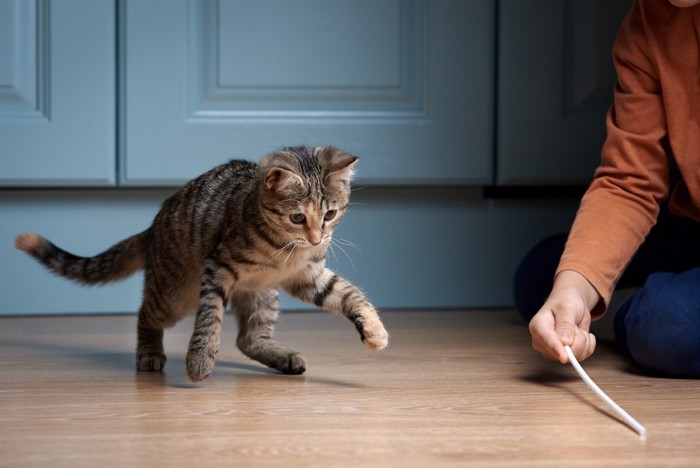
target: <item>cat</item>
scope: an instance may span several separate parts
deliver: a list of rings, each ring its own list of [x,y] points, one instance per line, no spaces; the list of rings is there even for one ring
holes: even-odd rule
[[[195,178],[166,200],[149,228],[122,241],[95,257],[79,257],[63,250],[37,234],[25,233],[16,237],[16,247],[28,253],[56,274],[87,285],[102,284],[124,278],[139,270],[144,269],[144,292],[137,323],[136,369],[140,371],[161,371],[166,361],[163,346],[163,331],[187,315],[196,312],[195,322],[186,357],[187,375],[194,382],[207,378],[213,370],[219,348],[223,314],[230,302],[238,323],[237,347],[248,357],[286,374],[303,374],[307,363],[301,354],[279,344],[274,337],[274,328],[279,312],[278,287],[282,288],[294,297],[344,316],[354,324],[364,344],[374,351],[387,347],[388,335],[376,310],[360,290],[324,265],[333,232],[349,206],[350,186],[357,157],[331,146],[315,147],[287,147],[266,155],[258,164],[244,160],[231,160]]]

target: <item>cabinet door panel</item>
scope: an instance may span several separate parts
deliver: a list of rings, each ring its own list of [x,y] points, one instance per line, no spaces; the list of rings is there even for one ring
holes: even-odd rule
[[[176,185],[229,158],[257,158],[279,147],[302,144],[332,144],[357,154],[363,159],[359,167],[359,179],[370,183],[484,183],[492,180],[493,82],[495,1],[361,0],[348,1],[296,0],[226,1],[163,0],[125,2],[124,80],[124,137],[121,158],[121,182],[128,185]]]
[[[115,182],[116,137],[115,119],[115,5],[113,0],[94,0],[90,1],[64,0],[53,2],[46,0],[0,0],[0,185],[109,185]]]
[[[497,183],[503,185],[542,185],[585,184],[590,180],[598,163],[600,151],[605,137],[605,114],[611,104],[615,77],[612,61],[612,45],[617,31],[631,4],[631,0],[527,0],[529,1],[501,1],[499,11],[499,67]]]

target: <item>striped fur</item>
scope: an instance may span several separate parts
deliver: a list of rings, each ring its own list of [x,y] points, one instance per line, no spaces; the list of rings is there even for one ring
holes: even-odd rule
[[[121,242],[95,257],[79,257],[62,250],[36,234],[22,234],[16,238],[16,246],[30,254],[55,273],[84,284],[99,284],[123,278],[143,268],[145,280],[143,301],[139,313],[137,329],[137,370],[160,371],[167,361],[163,349],[163,330],[195,311],[195,324],[186,359],[187,373],[193,381],[203,380],[212,372],[219,347],[224,309],[231,303],[239,326],[237,346],[249,357],[284,373],[299,374],[306,370],[306,362],[300,354],[277,343],[274,337],[274,327],[279,313],[278,288],[283,288],[292,295],[317,306],[344,316],[354,324],[363,342],[372,350],[383,349],[388,343],[388,336],[375,309],[356,287],[324,266],[333,231],[348,207],[351,181],[356,157],[332,147],[296,147],[283,149],[265,156],[259,164],[237,160],[219,166],[191,181],[165,201],[150,228]]]

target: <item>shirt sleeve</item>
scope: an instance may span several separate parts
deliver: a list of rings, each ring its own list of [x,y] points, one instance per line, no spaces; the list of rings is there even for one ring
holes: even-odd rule
[[[594,317],[603,315],[617,281],[657,219],[660,202],[667,196],[669,188],[669,161],[664,147],[667,133],[665,113],[657,70],[645,25],[642,3],[636,2],[621,27],[613,48],[613,58],[618,78],[614,94],[614,102],[606,117],[607,135],[601,154],[601,162],[595,173],[593,181],[582,199],[557,271],[574,270],[586,277],[603,299],[592,311]]]

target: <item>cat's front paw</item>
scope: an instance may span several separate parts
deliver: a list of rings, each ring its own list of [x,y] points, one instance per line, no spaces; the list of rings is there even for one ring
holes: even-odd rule
[[[365,318],[360,326],[358,327],[364,344],[372,350],[381,350],[388,346],[389,336],[378,316],[374,313]]]
[[[187,373],[190,379],[195,382],[201,381],[208,377],[215,365],[215,358],[204,350],[189,350],[186,357],[186,367]]]

